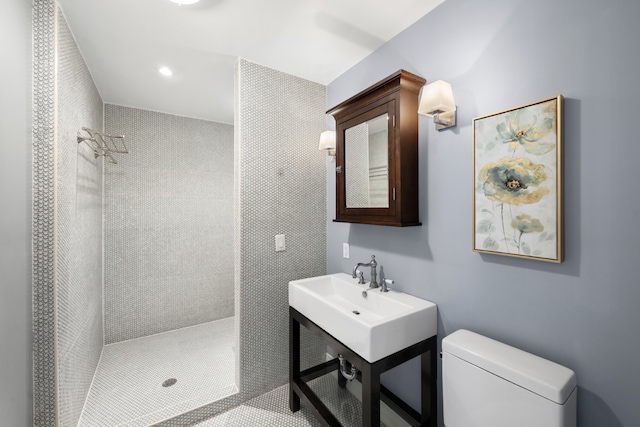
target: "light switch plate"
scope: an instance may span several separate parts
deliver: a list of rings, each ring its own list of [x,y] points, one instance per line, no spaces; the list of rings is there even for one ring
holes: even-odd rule
[[[281,251],[285,251],[286,247],[285,240],[285,236],[284,234],[280,234],[275,236],[275,249],[277,252]]]
[[[343,243],[343,258],[349,259],[349,244],[347,243]]]

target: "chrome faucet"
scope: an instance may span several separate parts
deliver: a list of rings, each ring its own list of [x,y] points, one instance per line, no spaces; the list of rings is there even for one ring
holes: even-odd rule
[[[372,255],[370,263],[359,263],[354,266],[352,274],[353,279],[357,277],[358,267],[363,266],[371,266],[371,273],[370,288],[376,288],[380,286],[377,282],[377,263],[375,259],[375,255]]]

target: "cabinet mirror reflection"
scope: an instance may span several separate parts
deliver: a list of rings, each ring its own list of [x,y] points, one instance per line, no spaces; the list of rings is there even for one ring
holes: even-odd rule
[[[388,133],[389,115],[386,113],[379,116],[349,128],[345,130],[345,148],[344,152],[345,160],[345,178],[346,204],[347,208],[389,208],[389,202]]]

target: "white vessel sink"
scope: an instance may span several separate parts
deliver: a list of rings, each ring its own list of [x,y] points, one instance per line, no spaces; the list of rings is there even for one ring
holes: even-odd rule
[[[298,280],[289,282],[289,305],[295,309],[366,360],[372,363],[396,352],[433,336],[437,334],[437,307],[434,303],[394,290],[384,293],[377,289],[367,290],[367,298],[363,297],[362,292],[368,289],[369,284],[360,285],[349,274],[341,273],[328,275]]]

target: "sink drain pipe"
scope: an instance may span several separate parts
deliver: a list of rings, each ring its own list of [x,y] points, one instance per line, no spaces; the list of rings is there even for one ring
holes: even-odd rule
[[[339,354],[338,356],[340,363],[340,372],[344,378],[345,378],[350,381],[354,379],[357,375],[358,371],[356,367],[350,364],[343,356]],[[350,367],[350,372],[348,372],[347,365],[351,366]]]

